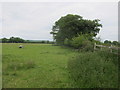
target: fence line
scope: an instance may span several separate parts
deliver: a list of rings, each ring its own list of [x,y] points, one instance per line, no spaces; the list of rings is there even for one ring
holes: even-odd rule
[[[118,50],[119,49],[120,49],[119,47],[116,47],[112,45],[110,46],[99,45],[95,43],[94,44],[94,50],[96,50],[96,47],[100,47],[100,51],[101,50],[105,47],[109,48],[111,53],[112,53],[112,49]]]

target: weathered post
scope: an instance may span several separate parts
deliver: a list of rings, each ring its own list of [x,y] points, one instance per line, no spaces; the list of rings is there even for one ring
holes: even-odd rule
[[[112,54],[112,46],[111,44],[110,51]]]
[[[102,45],[100,45],[100,50],[102,50]]]
[[[96,43],[94,43],[94,52],[96,49]]]

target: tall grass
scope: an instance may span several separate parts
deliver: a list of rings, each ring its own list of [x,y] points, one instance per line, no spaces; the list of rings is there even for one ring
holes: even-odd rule
[[[10,63],[5,65],[6,64],[2,64],[4,65],[3,70],[3,75],[8,75],[12,74],[13,75],[17,75],[17,72],[21,70],[25,70],[29,69],[34,68],[36,64],[35,63],[35,62],[31,60],[27,60],[23,62],[22,62],[19,60],[14,60]],[[9,73],[12,71],[14,73]]]
[[[69,59],[68,66],[68,68],[70,72],[71,76],[71,79],[72,77],[75,83],[76,83],[77,87],[84,88],[117,88],[118,86],[118,58],[116,54],[109,53],[108,51],[97,51],[95,52],[83,52],[79,54],[81,55],[77,55],[74,59],[73,57],[70,61]]]

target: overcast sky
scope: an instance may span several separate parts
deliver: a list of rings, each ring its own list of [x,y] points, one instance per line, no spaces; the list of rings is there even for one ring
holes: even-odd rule
[[[71,2],[42,2],[44,3],[40,2],[36,3],[32,2],[21,3],[19,2],[17,3],[13,2],[9,3],[8,2],[6,3],[2,3],[2,6],[0,8],[0,23],[2,23],[2,35],[0,35],[0,37],[6,37],[8,38],[12,36],[20,37],[24,39],[31,40],[52,40],[52,35],[50,35],[50,33],[51,29],[54,24],[54,22],[58,20],[61,16],[64,16],[68,14],[76,14],[81,16],[86,19],[91,19],[91,20],[95,19],[99,19],[101,20],[100,23],[102,23],[103,27],[102,26],[100,33],[97,35],[100,36],[102,40],[109,40],[113,41],[114,40],[118,40],[118,3],[116,2],[83,2],[85,3],[79,2],[75,3]],[[1,16],[2,14],[2,18]]]

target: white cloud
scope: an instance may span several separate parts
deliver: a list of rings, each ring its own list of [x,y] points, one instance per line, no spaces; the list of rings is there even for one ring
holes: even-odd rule
[[[80,1],[76,0],[1,0],[1,2],[118,2],[120,0],[78,0]]]
[[[102,24],[103,24],[103,27],[100,33],[102,39],[103,39],[117,40],[116,36],[113,36],[118,34],[117,27],[118,27],[117,24],[118,17],[117,8],[117,3],[97,3],[93,2],[89,3],[82,3],[84,2],[78,3],[70,3],[72,2],[67,3],[63,2],[59,3],[55,3],[49,2],[45,3],[41,2],[42,3],[3,3],[3,8],[2,6],[3,14],[3,35],[4,37],[17,36],[21,37],[25,39],[47,39],[51,40],[53,36],[48,33],[51,31],[52,26],[56,20],[57,21],[61,16],[65,16],[65,15],[70,13],[73,14],[77,14],[83,16],[84,18],[91,19],[96,19],[96,18],[100,19]]]

